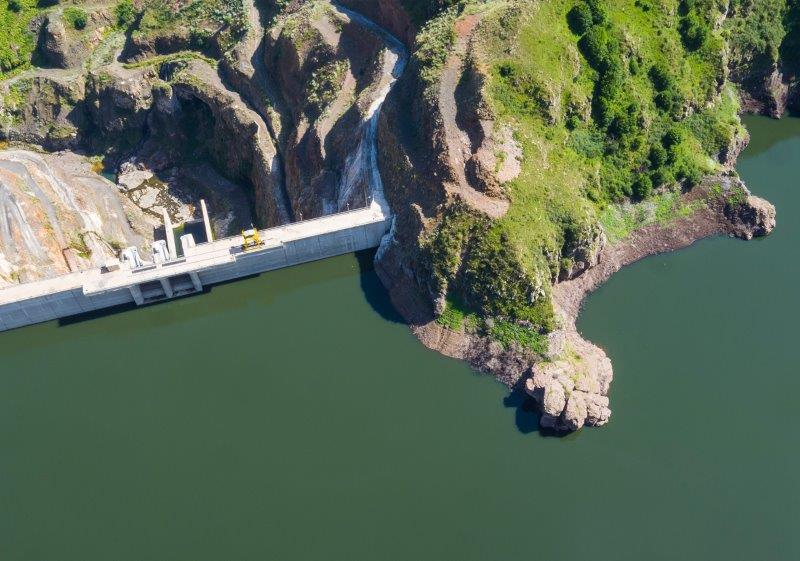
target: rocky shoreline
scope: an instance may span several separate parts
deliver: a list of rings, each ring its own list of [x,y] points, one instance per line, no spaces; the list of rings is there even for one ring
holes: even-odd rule
[[[438,323],[425,298],[407,278],[398,277],[395,269],[383,259],[393,241],[389,235],[376,258],[376,270],[390,294],[393,303],[423,345],[444,355],[468,362],[475,369],[491,375],[511,389],[523,391],[536,401],[541,411],[540,428],[574,432],[584,426],[600,426],[607,423],[611,415],[609,392],[613,376],[612,363],[602,349],[582,337],[575,327],[584,298],[622,268],[648,256],[682,249],[701,239],[722,235],[748,240],[769,234],[775,226],[775,208],[768,202],[751,194],[735,175],[720,175],[707,178],[702,184],[681,197],[682,204],[698,207],[690,216],[677,218],[667,224],[653,223],[636,230],[620,242],[606,245],[600,254],[598,263],[575,278],[554,284],[553,299],[560,326],[548,336],[548,352],[544,358],[516,345],[508,348],[487,337],[468,332],[463,327],[458,333]]]

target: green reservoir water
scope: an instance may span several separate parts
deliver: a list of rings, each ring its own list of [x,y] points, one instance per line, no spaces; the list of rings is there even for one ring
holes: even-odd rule
[[[798,316],[800,312],[800,121],[748,119],[754,142],[741,159],[740,172],[754,191],[777,204],[780,225],[770,239],[747,243],[728,239],[709,239],[678,253],[650,258],[622,271],[589,299],[579,326],[585,335],[607,349],[615,364],[610,425],[561,438],[539,435],[535,414],[500,385],[422,347],[397,320],[366,256],[347,256],[217,287],[206,295],[68,325],[48,324],[0,334],[0,557],[3,561],[438,560],[799,560],[800,556],[800,447],[798,443]]]

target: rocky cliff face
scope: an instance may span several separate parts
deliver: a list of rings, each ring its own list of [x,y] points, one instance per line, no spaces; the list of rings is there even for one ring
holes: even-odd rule
[[[353,193],[342,192],[348,187],[341,182],[346,159],[358,146],[367,111],[374,96],[373,90],[383,74],[383,40],[328,4],[309,3],[269,30],[265,47],[267,71],[275,78],[285,109],[282,140],[287,190],[294,194],[293,207],[297,215],[310,217],[367,205],[368,191],[364,187]]]
[[[732,0],[728,6],[726,26],[730,37],[730,79],[739,86],[743,111],[780,118],[788,108],[797,108],[799,101],[797,51],[800,38],[800,7],[794,2],[782,0],[772,0],[768,2],[743,2],[739,0]]]
[[[356,12],[360,13],[375,22],[404,43],[408,47],[413,47],[418,29],[403,4],[402,0],[385,0],[378,2],[370,0],[343,0],[339,3]]]
[[[61,9],[54,10],[43,17],[39,33],[37,49],[44,65],[60,69],[79,68],[83,63],[102,41],[104,36],[113,24],[113,19],[106,7],[102,6],[85,13],[85,20],[78,30]]]

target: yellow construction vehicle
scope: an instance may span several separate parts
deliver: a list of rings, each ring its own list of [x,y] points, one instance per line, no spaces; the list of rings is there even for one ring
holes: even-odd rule
[[[253,250],[254,249],[264,245],[264,243],[261,239],[258,230],[255,228],[250,228],[252,229],[242,231],[243,242],[241,247],[243,251]]]

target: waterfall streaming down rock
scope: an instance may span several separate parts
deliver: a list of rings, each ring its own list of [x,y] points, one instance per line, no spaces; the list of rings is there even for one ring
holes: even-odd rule
[[[386,48],[383,53],[383,61],[382,78],[361,124],[360,140],[356,148],[346,159],[339,186],[337,202],[339,211],[367,206],[373,201],[383,208],[387,208],[377,159],[377,130],[381,108],[392,88],[405,69],[408,59],[408,52],[404,45],[387,31],[365,17],[334,3],[337,10],[355,22],[380,36],[386,43]]]

